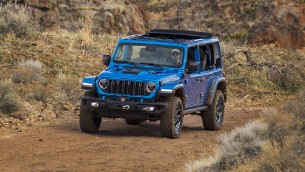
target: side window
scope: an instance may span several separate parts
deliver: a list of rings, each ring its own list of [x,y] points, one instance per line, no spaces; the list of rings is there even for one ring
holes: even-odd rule
[[[220,54],[218,47],[218,43],[214,43],[216,44],[213,44],[214,54],[215,64],[216,68],[220,68],[221,66],[220,67],[221,63]]]
[[[198,65],[196,65],[195,53],[196,47],[192,47],[188,48],[187,54],[187,58],[186,69],[188,69],[188,73],[193,73],[197,71],[198,69]]]
[[[207,45],[208,49],[208,69],[213,69],[215,64],[214,55],[214,50],[212,45],[210,44]]]
[[[200,71],[204,71],[207,70],[207,66],[208,54],[208,46],[206,45],[201,45],[200,47],[199,45],[200,60]]]
[[[206,45],[201,45],[199,46],[200,58],[200,70],[203,71],[213,69],[216,67],[216,61],[217,57],[216,53],[217,48],[215,48],[215,45],[217,44],[204,44]],[[219,52],[218,55],[219,57]]]

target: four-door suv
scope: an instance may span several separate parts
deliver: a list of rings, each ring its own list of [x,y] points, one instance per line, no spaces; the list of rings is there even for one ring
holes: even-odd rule
[[[112,55],[103,55],[103,62],[108,68],[96,76],[90,76],[83,79],[82,85],[82,89],[87,90],[82,97],[80,112],[80,127],[83,132],[93,133],[98,132],[102,118],[124,118],[127,124],[136,125],[146,120],[155,121],[160,120],[160,123],[162,136],[170,138],[179,138],[182,129],[183,117],[186,114],[197,114],[201,116],[204,128],[208,130],[217,130],[221,128],[223,122],[226,97],[226,83],[222,68],[222,59],[220,48],[219,40],[215,38],[209,33],[179,30],[174,30],[154,29],[147,33],[143,34],[128,36],[119,40]]]

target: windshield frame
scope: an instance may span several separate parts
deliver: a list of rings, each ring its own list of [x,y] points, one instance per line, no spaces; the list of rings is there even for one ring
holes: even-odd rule
[[[179,44],[175,43],[162,42],[150,41],[145,41],[136,42],[133,40],[120,40],[117,45],[111,59],[111,63],[112,65],[117,64],[122,64],[133,65],[137,67],[140,65],[141,66],[155,66],[161,69],[166,68],[182,68],[185,60],[186,49],[185,49],[184,45]],[[134,62],[131,60],[127,61],[123,59],[122,60],[118,60],[116,59],[119,52],[122,47],[126,45],[135,46],[145,46],[145,47],[149,46],[156,47],[165,47],[169,49],[176,49],[180,50],[181,54],[180,64],[176,66],[162,63],[155,63],[150,61],[144,62]],[[162,56],[158,58],[162,59],[164,61],[166,57]],[[132,58],[131,55],[130,58]]]

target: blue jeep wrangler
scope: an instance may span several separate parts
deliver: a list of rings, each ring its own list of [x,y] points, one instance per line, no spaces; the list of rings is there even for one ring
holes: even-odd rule
[[[226,97],[226,83],[222,67],[222,58],[220,50],[219,40],[215,38],[209,33],[180,30],[176,30],[154,29],[145,34],[133,35],[120,39],[115,48],[113,55],[103,55],[103,62],[108,68],[97,76],[90,76],[83,79],[82,85],[82,89],[87,90],[82,97],[80,112],[80,127],[83,132],[94,133],[98,132],[102,118],[124,118],[127,124],[136,125],[146,120],[155,121],[160,120],[160,123],[162,136],[170,138],[179,138],[182,129],[183,117],[186,114],[196,114],[201,116],[204,128],[208,130],[217,130],[221,128],[223,122]]]

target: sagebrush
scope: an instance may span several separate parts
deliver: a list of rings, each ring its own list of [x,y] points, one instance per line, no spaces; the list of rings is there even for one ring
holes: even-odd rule
[[[45,86],[40,83],[35,83],[35,84],[31,86],[32,93],[31,96],[32,98],[38,101],[47,102],[48,99],[52,98],[52,90],[48,87]]]
[[[34,21],[28,11],[26,6],[22,6],[10,3],[5,4],[7,5],[0,5],[0,34],[6,34],[11,33],[17,36],[17,37],[21,37],[28,38],[36,35],[39,31],[39,26],[38,22]]]
[[[188,171],[216,171],[229,170],[235,168],[246,160],[257,156],[261,153],[263,144],[266,137],[267,124],[261,121],[254,121],[249,123],[242,127],[235,129],[229,133],[226,133],[219,136],[220,143],[217,147],[217,149],[214,157],[210,157],[206,159],[187,165]]]
[[[271,146],[266,148],[262,157],[259,161],[255,171],[259,172],[280,171],[305,171],[305,166],[304,162],[305,158],[305,114],[304,116],[305,108],[305,91],[302,91],[298,99],[292,102],[289,102],[284,109],[289,113],[283,112],[269,112],[265,119],[268,123],[268,135]]]
[[[40,81],[42,78],[42,71],[43,63],[37,60],[24,60],[20,62],[19,62],[17,66],[17,68],[13,73],[11,77],[13,82],[18,83],[31,83],[34,81]]]
[[[2,113],[9,114],[22,108],[22,104],[20,103],[18,95],[17,95],[10,89],[12,88],[12,84],[10,81],[6,80],[4,81],[0,81],[0,110]]]
[[[68,100],[73,101],[78,101],[79,98],[81,94],[79,93],[81,92],[80,87],[80,83],[79,78],[70,75],[66,75],[62,73],[60,73],[57,78],[57,85],[66,97]]]

